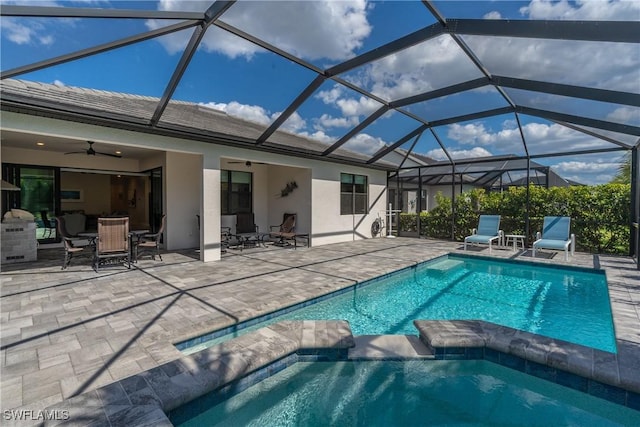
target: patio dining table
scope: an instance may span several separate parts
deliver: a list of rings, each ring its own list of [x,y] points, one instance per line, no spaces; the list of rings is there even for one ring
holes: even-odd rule
[[[128,234],[129,240],[129,246],[130,258],[132,262],[136,262],[137,260],[135,257],[136,252],[134,249],[134,245],[141,237],[150,232],[150,230],[146,229],[140,229],[138,230],[130,230]],[[98,236],[98,232],[82,232],[77,234],[78,237],[86,238],[91,246],[95,249],[96,241]]]

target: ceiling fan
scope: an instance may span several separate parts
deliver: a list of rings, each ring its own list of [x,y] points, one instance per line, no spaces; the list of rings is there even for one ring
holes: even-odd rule
[[[246,161],[229,161],[226,163],[231,164],[245,164],[245,166],[250,167],[253,165],[251,164],[266,164],[268,163],[260,162],[253,162],[248,160]]]
[[[102,152],[95,151],[93,147],[94,141],[88,141],[86,142],[90,145],[88,149],[83,151],[77,151],[64,153],[65,155],[72,154],[80,154],[85,153],[88,155],[94,155],[92,156],[99,155],[119,158],[123,157],[121,155]]]

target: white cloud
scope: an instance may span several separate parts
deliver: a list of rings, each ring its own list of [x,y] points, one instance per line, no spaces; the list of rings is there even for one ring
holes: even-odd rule
[[[336,138],[331,136],[320,130],[316,131],[317,132],[310,133],[306,131],[298,132],[297,135],[318,141],[324,143],[328,145],[334,143],[336,140]]]
[[[636,45],[629,43],[603,43],[599,42],[513,38],[489,38],[481,36],[464,36],[463,38],[488,69],[494,74],[527,79],[548,81],[576,85],[631,92],[635,93],[638,89],[637,83],[640,78],[640,58]]]
[[[487,157],[493,155],[489,151],[484,148],[480,147],[475,147],[469,150],[455,149],[447,149],[448,153],[455,159],[471,158],[480,157]],[[436,160],[449,160],[442,149],[438,148],[427,152],[426,155]]]
[[[57,79],[53,81],[53,84],[59,87],[64,87],[66,86],[65,83],[60,80],[57,80]]]
[[[319,130],[323,130],[329,128],[351,128],[355,126],[359,123],[357,117],[352,117],[348,118],[344,117],[334,117],[330,115],[326,114],[322,114],[320,118],[315,119],[315,128]]]
[[[365,133],[360,133],[346,143],[342,147],[349,150],[363,154],[372,155],[386,145],[385,141],[381,138],[372,136]]]
[[[267,110],[260,106],[241,104],[235,101],[228,103],[216,103],[212,102],[199,104],[200,105],[220,111],[224,112],[231,116],[239,118],[256,123],[267,125],[271,123],[271,116]]]
[[[576,160],[562,161],[550,165],[554,171],[563,177],[583,184],[592,185],[604,184],[610,182],[615,176],[622,161],[618,154],[611,154],[607,155],[596,155],[582,157],[581,160]]]
[[[318,92],[315,97],[327,105],[332,106],[340,110],[342,114],[347,120],[352,121],[359,116],[367,116],[381,107],[381,104],[374,100],[364,96],[356,97],[350,93],[341,85],[335,84],[331,89]]]
[[[396,100],[481,76],[480,72],[459,47],[447,34],[424,42],[383,58],[368,65],[355,72],[348,73],[345,78],[354,83],[364,84],[374,94],[388,100]]]
[[[456,124],[450,125],[448,135],[449,139],[457,142],[461,146],[448,146],[447,150],[455,158],[483,157],[493,155],[486,149],[491,149],[494,154],[525,154],[521,152],[514,153],[514,142],[522,144],[518,129],[514,129],[512,120],[505,120],[502,124],[502,129],[496,132],[486,128],[483,123],[475,123],[463,125]],[[541,154],[557,152],[559,148],[567,152],[607,147],[612,148],[612,144],[573,130],[558,124],[534,123],[523,124],[523,131],[529,152],[533,154]],[[585,184],[594,185],[608,182],[614,177],[621,162],[619,152],[609,154],[583,155],[571,160],[559,160],[550,166],[563,177]],[[447,160],[442,149],[434,149],[425,154],[437,160]],[[464,149],[463,145],[473,145],[472,149]],[[616,114],[624,116],[627,112],[621,111]]]
[[[305,129],[307,124],[305,120],[296,112],[295,112],[287,118],[280,128],[282,130],[287,131],[293,133],[297,133]],[[277,113],[272,116],[273,120],[282,113]]]
[[[559,124],[549,124],[532,122],[522,126],[523,132],[527,146],[532,154],[540,154],[556,152],[560,146],[563,151],[582,150],[597,148],[611,148],[613,145],[597,138],[592,137]],[[463,124],[453,124],[448,126],[447,138],[462,145],[489,147],[495,152],[506,154],[524,154],[524,147],[520,133],[512,120],[504,120],[501,130],[495,131],[486,128],[483,122]]]
[[[237,2],[222,15],[222,20],[234,26],[268,42],[288,52],[308,60],[327,59],[333,61],[345,60],[355,55],[355,51],[362,46],[364,40],[371,33],[372,28],[367,19],[367,4],[365,0],[319,2],[312,1],[278,2],[263,1],[253,2]],[[218,52],[233,58],[240,56],[250,58],[263,49],[213,26],[207,30],[200,47],[209,52]],[[161,10],[204,11],[212,2],[188,2],[172,0],[161,0],[158,7]],[[169,52],[176,53],[185,46],[192,32],[187,31],[163,39],[162,43]],[[154,29],[166,24],[166,22],[151,20],[147,22],[148,27]]]
[[[640,124],[640,109],[632,107],[620,107],[615,110],[607,115],[607,119],[617,122],[628,124],[636,125]]]
[[[613,163],[609,162],[601,163],[588,162],[576,161],[566,161],[555,164],[554,169],[560,172],[577,174],[575,173],[596,173],[598,174],[607,172],[618,167],[619,163]]]
[[[537,19],[550,20],[554,19],[561,20],[598,20],[603,21],[618,20],[627,21],[639,16],[640,12],[640,2],[631,0],[577,0],[571,3],[566,0],[532,0],[528,6],[520,8],[520,13],[532,19]]]
[[[14,43],[21,45],[35,43],[43,38],[38,34],[45,29],[41,24],[35,22],[31,22],[30,25],[20,24],[17,20],[10,18],[3,18],[1,29],[7,39]]]
[[[493,11],[488,13],[483,16],[484,19],[502,19],[502,16],[500,12],[498,11]]]
[[[513,126],[513,121],[510,120],[503,123],[503,129],[493,134],[490,129],[486,129],[483,123],[453,124],[448,126],[447,138],[465,145],[478,145],[485,146],[490,145],[501,148],[516,145],[522,146],[522,140],[518,128]]]

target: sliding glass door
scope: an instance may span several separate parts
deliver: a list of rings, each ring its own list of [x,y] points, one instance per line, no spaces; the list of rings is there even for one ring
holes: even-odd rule
[[[19,187],[21,191],[2,191],[2,208],[3,214],[10,209],[20,209],[31,213],[35,218],[37,225],[37,238],[40,243],[48,243],[57,241],[57,234],[55,217],[59,214],[60,174],[59,168],[8,164],[4,164],[2,170],[2,176],[4,180]]]

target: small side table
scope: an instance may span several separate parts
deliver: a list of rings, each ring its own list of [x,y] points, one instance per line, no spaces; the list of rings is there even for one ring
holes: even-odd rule
[[[505,238],[505,246],[509,246],[511,243],[513,246],[513,251],[517,251],[518,247],[518,245],[522,245],[522,249],[525,249],[525,240],[524,242],[525,236],[523,235],[512,234],[508,234],[504,236]]]

